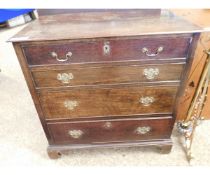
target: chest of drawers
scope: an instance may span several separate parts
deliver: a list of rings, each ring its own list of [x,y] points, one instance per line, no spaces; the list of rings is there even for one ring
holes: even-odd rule
[[[48,152],[50,158],[58,158],[64,152],[70,149],[105,147],[140,146],[159,146],[162,152],[170,152],[173,143],[170,138],[176,116],[176,105],[179,101],[179,97],[183,95],[183,90],[186,85],[185,80],[189,71],[193,57],[193,51],[199,36],[200,28],[165,12],[159,16],[141,17],[132,13],[124,15],[112,12],[85,12],[87,13],[68,14],[61,16],[48,17],[44,20],[36,21],[29,25],[22,31],[15,36],[11,38],[40,119],[49,143]]]

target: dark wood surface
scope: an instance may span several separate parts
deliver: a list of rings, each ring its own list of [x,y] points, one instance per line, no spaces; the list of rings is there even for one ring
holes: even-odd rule
[[[51,139],[51,135],[50,135],[46,124],[45,119],[41,106],[39,99],[37,95],[36,90],[34,86],[33,79],[30,72],[26,59],[24,56],[22,49],[19,43],[13,43],[13,46],[14,48],[19,62],[24,76],[29,90],[34,103],[36,109],[41,123],[46,136],[49,143],[50,144],[52,140]]]
[[[103,12],[68,14],[61,17],[53,15],[43,20],[34,22],[12,38],[16,52],[39,116],[50,145],[48,152],[50,157],[57,157],[60,150],[79,148],[97,147],[148,145],[162,145],[168,153],[172,147],[170,137],[175,119],[178,114],[177,109],[180,104],[180,99],[187,84],[185,76],[189,74],[195,48],[199,35],[200,28],[166,12],[162,11],[160,16],[144,18],[134,14],[122,19],[122,14]],[[152,81],[146,80],[142,73],[143,69],[152,67],[159,67],[160,75]],[[70,85],[64,85],[57,80],[57,73],[71,73],[75,76]],[[137,136],[133,132],[137,126],[141,127],[151,125],[152,130],[145,135]],[[69,137],[68,132],[75,129],[83,130],[84,134],[79,141]],[[62,63],[51,56],[51,52],[56,52],[59,58],[65,58],[65,54],[70,51],[72,55],[68,61]],[[156,53],[159,46],[163,46],[163,51],[153,57],[146,56],[142,51],[142,47],[147,47],[150,53]],[[139,100],[144,97],[154,97],[154,102],[145,107]],[[110,54],[103,54],[104,42],[109,42]],[[113,130],[108,130],[102,126],[108,121],[113,124]]]
[[[32,73],[36,87],[43,88],[47,88],[45,87],[51,88],[63,86],[70,86],[89,85],[112,84],[126,83],[141,82],[149,82],[166,81],[170,82],[171,81],[175,81],[179,82],[181,74],[185,64],[181,63],[174,63],[170,64],[162,64],[140,65],[133,64],[122,66],[124,65],[118,66],[92,66],[80,68],[72,68],[70,67],[65,69],[63,68],[51,68],[51,70],[40,70],[32,71]],[[147,79],[147,76],[144,75],[144,71],[150,69],[154,69],[152,70],[159,69],[159,74],[153,77],[155,79]],[[70,82],[64,82],[57,78],[58,74],[65,74],[63,73],[72,74],[73,78],[68,81]]]
[[[130,60],[153,59],[158,59],[179,58],[186,57],[188,48],[191,41],[191,35],[182,35],[158,36],[150,36],[130,38],[103,39],[95,39],[72,41],[62,41],[58,43],[54,42],[48,44],[44,44],[38,43],[39,44],[29,45],[23,46],[24,53],[28,61],[29,65],[39,65],[66,64],[87,62],[106,62],[123,61]],[[141,51],[145,47],[149,50],[148,54],[156,53],[159,47],[163,47],[163,51],[153,57],[148,56]],[[52,52],[56,52],[59,59],[65,59],[68,52],[72,52],[72,56],[68,60],[63,62],[59,61],[51,55]],[[103,49],[104,45],[108,42],[110,49],[110,54],[104,54]]]
[[[94,13],[103,12],[103,14],[111,15],[109,16],[113,15],[113,12],[122,18],[129,17],[143,16],[147,16],[151,17],[158,16],[156,17],[160,16],[161,12],[161,10],[159,9],[140,9],[142,10],[136,9],[38,9],[38,13],[41,20],[45,20],[46,17],[44,16],[55,15],[53,16],[54,18],[58,15],[63,14],[74,14],[90,12]]]
[[[71,39],[92,38],[109,37],[132,36],[156,34],[194,33],[202,31],[201,28],[193,24],[174,15],[170,11],[162,10],[160,16],[147,17],[140,15],[130,16],[128,15],[127,17],[119,15],[114,12],[109,13],[103,12],[94,12],[66,14],[59,16],[53,15],[48,17],[43,20],[37,20],[33,22],[20,32],[9,40],[15,42],[26,41],[33,41],[54,40]]]
[[[115,148],[128,147],[126,148],[133,147],[142,147],[159,148],[154,150],[156,151],[157,149],[159,153],[163,154],[167,154],[171,151],[173,143],[171,139],[158,139],[156,140],[143,140],[134,142],[117,142],[107,143],[89,144],[53,144],[48,146],[47,150],[48,156],[52,159],[56,159],[60,158],[63,154],[68,154],[70,150],[81,149],[88,149],[107,148]],[[115,151],[114,150],[110,150],[110,155],[111,153],[111,151]]]
[[[131,85],[129,86],[114,87],[100,88],[89,88],[71,89],[63,91],[40,92],[40,101],[42,105],[42,108],[47,119],[66,118],[72,118],[96,116],[111,116],[116,115],[120,116],[124,115],[141,114],[166,113],[172,113],[172,109],[176,94],[177,86],[144,87]],[[149,106],[145,106],[139,102],[142,97],[154,97],[154,102]],[[77,101],[78,105],[72,111],[65,107],[64,102],[69,101]]]
[[[102,67],[121,66],[125,66],[136,65],[140,66],[143,65],[148,66],[146,65],[163,64],[185,64],[187,59],[188,58],[177,58],[159,59],[152,58],[150,59],[146,59],[132,60],[126,61],[108,62],[86,63],[70,64],[47,65],[28,65],[29,68],[31,72],[38,71],[47,71],[59,69],[61,70],[65,70],[70,68],[74,69],[87,68],[98,67]]]
[[[114,120],[96,121],[88,122],[84,121],[80,122],[72,122],[48,123],[48,127],[52,135],[55,144],[88,144],[112,142],[126,142],[143,140],[156,139],[169,139],[170,137],[173,125],[173,120],[170,116],[165,118],[148,118],[144,119],[144,118],[128,120],[127,119],[123,120],[123,119]],[[83,132],[79,138],[74,138],[69,135],[69,131],[73,131],[74,130],[78,130]],[[141,134],[136,131],[138,127],[149,127],[152,129],[146,133]],[[105,126],[109,123],[108,127]]]

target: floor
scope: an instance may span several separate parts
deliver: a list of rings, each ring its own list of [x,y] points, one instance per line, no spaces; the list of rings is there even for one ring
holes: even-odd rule
[[[124,148],[102,149],[71,151],[70,153],[57,160],[50,160],[46,152],[47,142],[31,98],[13,48],[11,43],[6,42],[8,39],[24,27],[24,25],[10,29],[0,29],[0,98],[0,165],[19,166],[19,165],[34,166],[52,165],[53,166],[170,166],[175,165],[179,166],[206,165],[210,165],[210,121],[205,121],[197,128],[193,148],[194,157],[190,164],[186,161],[185,154],[182,147],[183,138],[179,137],[175,127],[172,138],[174,143],[172,151],[170,154],[163,155],[158,153],[156,149],[150,148]]]

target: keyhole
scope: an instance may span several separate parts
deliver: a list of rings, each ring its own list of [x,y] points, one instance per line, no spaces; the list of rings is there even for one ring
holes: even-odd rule
[[[104,45],[103,49],[104,55],[109,55],[110,53],[110,47],[109,42],[105,42]]]
[[[105,46],[105,50],[107,53],[108,49],[108,46]]]

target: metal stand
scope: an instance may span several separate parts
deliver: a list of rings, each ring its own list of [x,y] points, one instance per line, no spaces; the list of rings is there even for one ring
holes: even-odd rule
[[[209,78],[208,73],[210,66],[210,50],[206,50],[204,51],[207,55],[207,57],[205,65],[203,70],[201,76],[196,92],[194,96],[190,107],[188,111],[187,118],[183,121],[179,121],[177,124],[178,131],[184,136],[185,140],[185,145],[187,160],[189,161],[193,158],[192,155],[191,149],[194,135],[196,127],[203,118],[201,116],[202,111],[205,103],[208,89]]]

